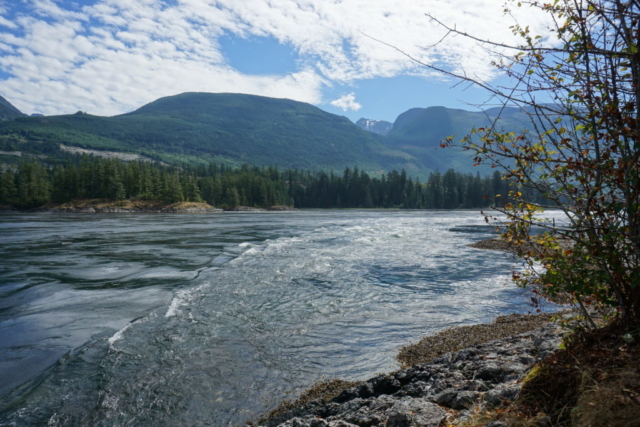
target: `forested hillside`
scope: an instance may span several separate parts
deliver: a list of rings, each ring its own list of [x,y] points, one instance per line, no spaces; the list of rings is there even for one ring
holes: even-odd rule
[[[340,169],[354,165],[369,172],[379,173],[402,168],[423,174],[427,172],[421,163],[408,154],[382,144],[376,136],[361,129],[344,117],[330,114],[308,104],[287,100],[237,94],[218,94],[188,93],[160,99],[131,113],[113,117],[100,117],[80,112],[73,115],[49,117],[22,117],[13,121],[0,123],[0,150],[10,152],[23,152],[61,158],[60,144],[89,149],[136,153],[168,163],[206,164],[213,162],[238,166],[244,163],[262,166],[274,165],[285,167],[320,170]]]
[[[28,117],[0,103],[0,111],[11,111],[8,121],[0,122],[0,151],[7,153],[22,153],[56,159],[64,158],[68,147],[99,151],[136,154],[167,163],[207,164],[211,162],[235,166],[247,163],[260,166],[275,165],[282,168],[296,168],[308,170],[339,170],[354,166],[373,174],[403,169],[413,177],[427,178],[430,172],[452,169],[471,173],[473,162],[470,155],[456,148],[443,149],[439,146],[444,139],[453,135],[459,139],[467,135],[471,130],[491,123],[500,112],[495,109],[479,112],[449,109],[444,107],[414,108],[400,114],[387,135],[368,132],[344,117],[328,113],[311,105],[290,100],[238,94],[185,93],[159,99],[130,113],[113,117],[100,117],[81,112],[70,115],[46,117]],[[530,126],[529,117],[521,110],[507,107],[495,124],[498,129],[518,131]],[[0,154],[0,162],[15,163],[16,159]],[[368,124],[381,122],[373,120],[366,120]]]
[[[372,176],[356,167],[344,169],[341,174],[290,169],[283,170],[273,167],[242,166],[235,168],[214,164],[194,166],[167,166],[141,161],[125,163],[117,159],[104,159],[85,156],[76,156],[51,168],[38,161],[22,161],[15,170],[9,168],[0,174],[0,204],[24,208],[35,208],[51,202],[62,203],[74,200],[102,198],[116,201],[127,199],[160,200],[170,203],[185,201],[198,202],[204,201],[212,205],[224,207],[247,206],[268,208],[277,204],[304,208],[405,208],[446,209],[487,207],[495,203],[501,204],[507,201],[509,191],[517,188],[508,186],[498,173],[487,176],[458,173],[451,169],[443,174],[438,172],[431,174],[425,182],[414,180],[403,170]]]
[[[401,150],[419,159],[425,167],[431,170],[446,170],[450,168],[467,171],[471,168],[472,163],[469,155],[455,149],[440,149],[441,142],[451,136],[455,136],[455,140],[459,140],[468,135],[472,129],[490,125],[498,129],[508,131],[521,131],[532,126],[529,116],[522,110],[517,108],[495,108],[484,111],[476,112],[440,107],[430,107],[428,108],[413,108],[399,115],[390,131],[382,141],[390,147]],[[485,167],[482,172],[489,172]]]

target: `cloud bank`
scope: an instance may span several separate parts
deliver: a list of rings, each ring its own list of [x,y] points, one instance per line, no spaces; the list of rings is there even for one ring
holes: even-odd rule
[[[355,93],[350,93],[330,102],[330,104],[345,111],[356,111],[360,109],[362,105],[355,101]]]
[[[423,62],[434,63],[457,70],[464,69],[483,81],[495,77],[489,53],[470,40],[459,37],[450,37],[428,50],[445,34],[424,15],[430,13],[459,29],[500,42],[515,41],[508,27],[513,21],[504,17],[501,3],[494,0],[419,0],[410,2],[382,0],[242,0],[95,0],[84,6],[65,0],[0,0],[0,94],[26,113],[63,114],[81,110],[100,115],[113,115],[127,112],[160,97],[189,91],[212,92],[237,92],[293,99],[314,104],[325,104],[324,92],[333,86],[355,84],[360,80],[408,74],[434,78],[425,68],[375,38],[402,50]],[[296,69],[281,75],[249,75],[238,72],[227,61],[218,40],[230,36],[243,38],[269,37],[292,48],[298,57]],[[544,35],[544,18],[525,8],[517,17]],[[360,107],[352,93],[330,103],[338,108],[356,110]]]

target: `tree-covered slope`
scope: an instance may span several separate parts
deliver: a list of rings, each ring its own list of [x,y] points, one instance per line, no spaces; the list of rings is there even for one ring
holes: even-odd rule
[[[131,113],[113,117],[102,117],[81,113],[48,117],[29,117],[22,115],[6,101],[0,103],[0,107],[15,114],[10,121],[0,121],[0,151],[59,157],[66,155],[60,145],[92,150],[134,153],[166,162],[204,163],[213,162],[234,165],[245,163],[316,170],[342,170],[348,166],[357,166],[362,170],[376,174],[395,169],[405,169],[409,174],[423,178],[433,171],[445,171],[452,168],[462,172],[473,172],[470,155],[455,149],[440,149],[440,142],[452,134],[461,139],[473,128],[487,125],[500,111],[473,112],[437,107],[411,109],[399,116],[387,136],[373,134],[362,129],[344,117],[328,113],[311,105],[289,100],[237,94],[186,93],[156,100]],[[513,131],[528,126],[527,116],[521,110],[509,109],[503,112],[496,125]],[[0,155],[2,163],[17,160],[17,156]]]
[[[0,95],[0,121],[12,120],[18,117],[24,116],[24,114],[15,107],[4,98]]]
[[[441,107],[430,107],[428,108],[413,108],[399,115],[388,135],[383,140],[388,146],[402,150],[420,159],[427,168],[442,171],[452,168],[463,171],[469,170],[472,164],[469,154],[453,148],[442,149],[439,144],[449,136],[455,136],[454,140],[459,140],[469,134],[472,129],[492,125],[504,130],[517,131],[531,127],[528,116],[519,109],[509,108],[504,110],[496,109],[490,109],[483,112],[473,112],[464,110]],[[493,123],[497,116],[501,118]]]
[[[382,144],[377,137],[360,129],[346,118],[328,113],[308,104],[289,100],[237,94],[187,93],[159,99],[131,113],[113,117],[100,117],[83,114],[48,117],[22,117],[13,122],[0,124],[0,150],[12,150],[50,153],[61,144],[91,149],[123,151],[143,154],[165,161],[207,162],[212,161],[234,164],[274,165],[307,169],[342,169],[346,166],[357,165],[366,171],[377,172],[404,168],[411,171],[427,172],[421,163],[402,151]]]

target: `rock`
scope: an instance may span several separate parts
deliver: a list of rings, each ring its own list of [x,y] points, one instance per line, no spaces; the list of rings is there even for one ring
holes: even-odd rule
[[[283,427],[348,427],[359,427],[357,426],[340,420],[338,421],[328,421],[315,417],[306,417],[304,418],[294,418],[282,424]]]
[[[396,395],[401,397],[402,396],[418,397],[423,396],[427,396],[429,393],[432,387],[431,385],[427,383],[422,381],[418,381],[407,385],[400,390]]]
[[[387,419],[384,425],[387,427],[409,427],[413,426],[430,427],[438,427],[445,418],[447,413],[436,404],[423,399],[418,399],[406,397],[395,403],[389,412]]]
[[[473,406],[492,408],[515,401],[520,391],[520,381],[536,362],[557,350],[563,331],[558,325],[550,324],[538,329],[502,339],[474,345],[460,351],[446,354],[432,362],[414,366],[391,374],[379,375],[359,385],[345,390],[330,402],[316,400],[283,413],[265,423],[266,427],[314,427],[339,426],[331,423],[344,422],[344,426],[355,425],[362,427],[385,426],[389,427],[420,426],[437,426],[447,417],[443,407],[461,411],[461,417]],[[504,424],[496,424],[491,427],[500,427]],[[293,420],[302,424],[292,425]]]
[[[508,427],[508,424],[502,421],[493,421],[486,424],[485,427]]]
[[[327,425],[327,427],[357,427],[356,425],[352,424],[340,420],[338,421],[330,421]],[[316,426],[312,426],[310,427],[314,427]]]
[[[243,206],[236,206],[236,207],[224,209],[225,211],[238,212],[265,212],[266,210],[267,209],[253,207]]]
[[[446,407],[457,410],[468,409],[480,398],[481,394],[474,391],[458,391],[450,390],[442,393],[435,397],[435,401],[439,404]]]
[[[482,393],[480,393],[473,391],[463,391],[458,393],[457,397],[453,400],[452,404],[452,408],[460,410],[461,409],[468,409],[472,407],[482,397]]]
[[[277,206],[272,206],[268,208],[268,210],[275,211],[289,211],[298,210],[291,206],[279,205],[275,205]]]
[[[495,388],[487,392],[485,396],[485,400],[488,407],[493,408],[499,407],[505,404],[511,403],[515,401],[519,395],[520,391],[520,385],[503,385]]]

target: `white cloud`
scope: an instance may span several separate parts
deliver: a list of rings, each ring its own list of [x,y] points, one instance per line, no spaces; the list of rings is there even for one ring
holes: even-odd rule
[[[117,114],[132,110],[159,97],[187,91],[238,92],[286,98],[318,104],[323,102],[323,89],[334,84],[349,85],[359,80],[408,74],[430,76],[425,68],[377,39],[402,50],[425,63],[436,63],[458,71],[464,69],[478,79],[487,80],[496,76],[490,64],[490,54],[465,37],[449,37],[435,47],[425,50],[442,38],[444,31],[426,17],[424,13],[433,13],[441,20],[461,30],[500,42],[514,42],[514,37],[508,27],[513,23],[504,18],[502,3],[494,0],[421,0],[412,1],[372,0],[329,1],[323,0],[177,0],[174,6],[160,0],[96,0],[94,5],[80,8],[70,0],[23,0],[27,9],[13,10],[10,2],[0,1],[0,70],[13,75],[2,82],[1,94],[25,112],[39,111],[48,114],[70,113],[81,110],[97,114]],[[243,37],[271,37],[292,48],[300,57],[298,69],[284,75],[245,75],[230,67],[217,40],[228,33]],[[544,34],[544,19],[526,7],[515,15],[535,31]],[[331,103],[345,109],[359,109],[354,94],[349,94]]]
[[[358,111],[362,106],[361,104],[355,101],[355,94],[353,93],[343,95],[343,96],[335,100],[331,101],[331,105],[338,108],[342,109],[344,111]]]
[[[12,29],[17,29],[18,27],[18,25],[11,21],[1,16],[0,17],[0,26],[3,26]]]

